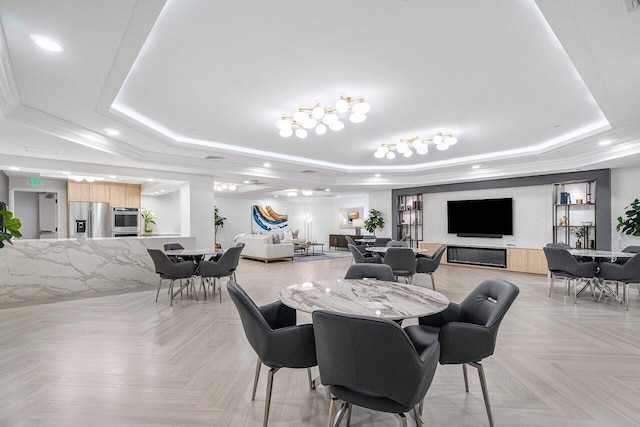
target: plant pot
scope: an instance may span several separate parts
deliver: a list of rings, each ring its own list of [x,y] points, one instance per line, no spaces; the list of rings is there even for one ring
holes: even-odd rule
[[[581,249],[582,247],[582,243],[581,241],[577,241],[576,244],[576,249]]]
[[[215,243],[214,246],[215,249],[222,249],[221,244]]]

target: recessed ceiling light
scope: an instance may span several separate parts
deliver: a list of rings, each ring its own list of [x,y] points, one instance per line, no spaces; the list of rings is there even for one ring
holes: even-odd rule
[[[9,170],[14,171],[18,171],[21,169],[18,167],[9,167]]]
[[[601,146],[607,146],[612,144],[612,141],[608,140],[604,140],[597,143]]]
[[[277,195],[272,196],[275,198],[276,198],[280,197]]]
[[[60,44],[54,41],[44,37],[37,35],[31,35],[32,40],[40,47],[47,50],[55,52],[59,52],[63,50]]]
[[[161,193],[164,193],[166,191],[162,189],[158,191]]]
[[[250,184],[250,181],[246,180],[242,182],[245,184]]]
[[[118,177],[114,175],[109,175],[108,178],[112,179],[116,179]]]
[[[328,192],[331,191],[329,188],[326,188],[324,191]]]
[[[106,133],[112,136],[119,136],[120,134],[121,133],[117,130],[113,129],[105,129]]]
[[[70,175],[73,173],[69,171],[62,171],[62,174],[65,175]]]
[[[103,181],[104,179],[104,177],[96,177],[96,180],[99,181]]]
[[[263,166],[264,167],[268,168],[272,166],[271,165],[270,163],[264,163]]]
[[[480,167],[480,165],[474,165],[473,164],[472,169],[479,169]]]
[[[381,177],[381,174],[379,173],[377,173],[373,176],[377,177]]]
[[[150,178],[146,180],[149,182],[153,182],[156,180],[152,178]]]

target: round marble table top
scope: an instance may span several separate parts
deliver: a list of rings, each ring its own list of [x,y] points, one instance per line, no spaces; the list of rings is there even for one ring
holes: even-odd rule
[[[386,253],[386,251],[391,247],[367,247],[366,250],[369,251],[379,253]],[[408,249],[412,249],[415,254],[417,254],[425,251],[425,249],[419,248],[406,248]],[[394,247],[397,248],[403,248],[401,247]]]
[[[220,254],[224,252],[224,251],[220,249],[208,248],[202,248],[198,249],[179,249],[162,251],[169,256],[196,256],[200,255],[201,256],[215,254]]]
[[[378,317],[382,317],[393,320],[397,320],[420,317],[440,312],[447,308],[449,301],[447,297],[433,290],[413,285],[407,285],[394,282],[371,280],[339,280],[324,280],[292,285],[287,287],[280,292],[279,297],[284,304],[292,308],[309,313],[320,310]]]

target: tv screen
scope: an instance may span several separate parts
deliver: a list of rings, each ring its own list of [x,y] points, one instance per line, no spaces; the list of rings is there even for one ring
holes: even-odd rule
[[[505,198],[501,199],[491,199],[473,200],[447,201],[448,223],[448,233],[471,235],[490,235],[490,237],[498,237],[502,235],[513,235],[513,220],[512,207],[513,203],[511,198]]]

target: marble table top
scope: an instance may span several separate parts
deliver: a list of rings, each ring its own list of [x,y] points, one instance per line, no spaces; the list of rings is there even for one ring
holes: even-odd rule
[[[279,297],[284,304],[292,308],[309,313],[320,310],[386,318],[392,320],[397,320],[420,317],[437,313],[447,308],[449,301],[447,297],[430,289],[417,286],[391,282],[372,280],[339,280],[324,280],[292,285],[287,287],[280,292]]]
[[[390,248],[388,247],[367,247],[366,250],[369,251],[379,253],[386,253],[386,251]],[[411,248],[415,254],[417,254],[426,251],[426,249],[418,248]]]
[[[169,256],[188,256],[209,255],[219,253],[223,253],[222,249],[206,248],[199,249],[183,249],[167,250],[163,252]]]
[[[635,253],[623,252],[609,251],[597,250],[583,249],[579,250],[573,249],[568,251],[575,256],[582,256],[598,258],[608,258],[612,259],[617,258],[631,258],[636,255]]]

